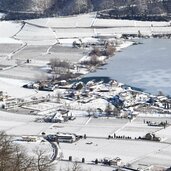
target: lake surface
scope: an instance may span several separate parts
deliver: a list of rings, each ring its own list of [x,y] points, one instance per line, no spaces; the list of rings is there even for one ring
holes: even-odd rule
[[[98,69],[96,72],[87,74],[85,77],[110,77],[111,79],[115,79],[125,84],[135,87],[140,88],[147,92],[154,94],[158,94],[159,91],[162,91],[166,95],[171,95],[171,40],[167,39],[141,39],[137,41],[144,43],[138,45],[134,45],[122,50],[122,52],[119,52],[113,57],[109,60],[107,65],[103,66],[102,69]]]

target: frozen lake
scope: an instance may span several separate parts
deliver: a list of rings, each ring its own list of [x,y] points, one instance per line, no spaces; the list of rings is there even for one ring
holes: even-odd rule
[[[108,62],[108,64],[102,67],[102,70],[98,68],[97,72],[91,73],[85,76],[88,77],[109,77],[131,86],[140,88],[147,92],[151,93],[156,94],[161,91],[166,95],[171,95],[171,40],[167,39],[143,39],[137,40],[143,43],[136,46],[132,46],[118,53],[112,58]]]

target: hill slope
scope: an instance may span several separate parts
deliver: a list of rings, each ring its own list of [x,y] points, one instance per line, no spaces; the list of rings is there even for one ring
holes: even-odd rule
[[[20,17],[26,15],[26,17],[32,14],[37,15],[53,16],[56,15],[68,15],[81,13],[100,10],[113,8],[117,8],[121,14],[123,13],[127,13],[128,8],[131,9],[133,8],[135,15],[145,13],[157,15],[170,15],[171,11],[171,1],[169,0],[115,0],[0,0],[0,11],[13,14],[13,17]],[[135,11],[133,7],[137,7],[135,9]],[[18,15],[21,14],[23,15]]]

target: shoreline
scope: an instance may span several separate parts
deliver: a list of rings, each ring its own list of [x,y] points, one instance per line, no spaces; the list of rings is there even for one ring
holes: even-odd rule
[[[140,89],[144,92],[154,95],[156,95],[161,91],[163,92],[165,96],[170,96],[169,80],[169,76],[167,73],[169,72],[168,63],[164,61],[161,66],[160,61],[157,65],[153,61],[153,57],[155,61],[156,60],[162,61],[162,55],[166,61],[166,58],[167,60],[165,53],[165,49],[167,50],[166,53],[167,54],[169,46],[170,39],[162,39],[150,38],[148,39],[134,39],[138,42],[143,42],[141,43],[135,44],[137,45],[142,44],[142,52],[141,50],[141,46],[133,47],[132,47],[128,50],[122,54],[117,54],[116,65],[113,61],[111,64],[109,62],[107,66],[107,71],[101,71],[99,70],[97,74],[89,74],[88,77],[93,77],[100,76],[109,77],[112,79],[118,80],[120,82],[131,87],[134,87]],[[147,55],[145,51],[147,47],[151,46],[149,45],[154,43],[156,42],[156,44],[153,46],[157,48],[159,53],[155,53],[152,57],[152,61],[148,60],[150,56],[149,52],[151,51],[149,47],[147,50]],[[121,76],[119,76],[119,69],[122,64],[123,66],[122,70],[126,64],[123,60],[123,64],[121,60],[118,59],[127,60],[125,61],[129,60],[129,57],[131,62],[128,67],[125,68],[126,72],[125,73],[125,82],[123,81],[124,79],[124,75],[122,71]],[[135,54],[134,56],[134,50],[137,54],[140,50],[140,53],[136,59],[134,64],[132,64],[136,56]],[[109,74],[112,70],[112,66],[116,68],[112,71],[117,73],[113,74],[115,75]],[[140,65],[143,62],[143,64],[147,62],[147,67],[144,68],[144,67]],[[165,42],[169,44],[166,46],[159,46],[163,44],[160,43],[165,43]],[[163,80],[163,84],[157,84],[158,82]],[[155,67],[150,68],[151,64],[157,66]],[[143,74],[143,70],[146,74],[146,71],[148,75]],[[144,60],[143,58],[144,54],[146,58]],[[133,71],[128,68],[132,67]],[[136,66],[138,67],[140,66],[140,69],[136,68]],[[166,64],[166,68],[162,68],[165,66]],[[166,75],[162,75],[165,73],[166,71]],[[132,72],[133,76],[132,78],[131,74]],[[154,51],[154,47],[153,49],[152,53]],[[155,74],[155,73],[159,73],[160,74]],[[158,39],[159,43],[157,43]],[[127,80],[127,76],[129,77]],[[163,55],[161,54],[164,53]],[[139,60],[140,57],[140,62]],[[116,66],[118,65],[119,67]],[[129,73],[130,75],[127,74]],[[134,75],[135,72],[135,77]],[[168,78],[167,80],[165,79]],[[147,82],[148,84],[145,83]]]
[[[133,45],[134,45],[135,41],[129,40],[125,40],[124,38],[123,42],[124,43],[122,43],[118,46],[114,47],[116,48],[116,50],[113,55],[112,55],[108,57],[103,58],[105,56],[99,56],[102,57],[102,59],[104,63],[97,66],[94,66],[93,72],[95,72],[103,66],[107,64],[108,64],[108,62],[111,58],[115,57],[116,54],[120,52],[121,52],[121,50],[129,47]],[[92,72],[90,71],[92,70],[87,70],[87,72],[86,72],[82,75],[81,75],[79,79],[79,77],[74,79],[75,80],[79,80],[83,78],[84,78],[84,76]],[[85,59],[90,56],[85,56],[81,58],[78,63],[81,63],[79,62],[83,59]],[[86,68],[88,68],[87,66]]]

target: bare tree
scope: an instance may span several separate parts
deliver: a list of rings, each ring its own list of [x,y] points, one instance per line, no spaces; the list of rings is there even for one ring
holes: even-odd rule
[[[13,143],[10,137],[5,134],[5,132],[0,132],[0,170],[3,171],[31,171],[32,169],[32,159],[26,155],[26,154],[22,148],[18,146]]]
[[[19,146],[15,145],[17,146],[13,146],[14,152],[13,156],[12,154],[12,159],[14,160],[10,161],[11,167],[12,169],[13,167],[13,171],[28,171],[33,170],[33,162],[32,158],[27,156],[26,151],[25,153],[24,149]]]
[[[110,56],[114,54],[116,50],[116,47],[115,49],[114,45],[109,44],[106,48],[106,56]]]
[[[114,117],[115,116],[119,116],[120,114],[120,109],[116,107],[114,107],[113,112]]]
[[[10,137],[5,134],[5,132],[0,132],[0,171],[53,171],[53,167],[51,162],[47,155],[45,155],[45,152],[41,150],[37,150],[37,157],[33,157],[29,156],[28,155],[23,148],[12,141]]]
[[[71,171],[82,171],[82,169],[78,162],[75,161],[73,164]]]
[[[1,132],[0,135],[0,170],[4,171],[8,169],[9,163],[9,159],[12,153],[13,153],[12,148],[9,137],[8,138],[4,132]]]
[[[34,159],[34,165],[36,169],[36,171],[52,171],[54,170],[52,160],[51,160],[49,155],[47,155],[47,151],[45,150],[43,150],[39,148],[37,149],[35,149],[34,152],[36,156]]]
[[[66,171],[83,171],[82,166],[81,168],[80,164],[76,161],[71,164],[73,165],[68,165],[67,169],[66,167],[65,170]],[[62,170],[62,169],[61,168],[61,170]]]
[[[161,91],[159,91],[158,94],[158,96],[164,96],[164,93]]]
[[[99,48],[98,47],[94,47],[93,50],[88,54],[91,56],[96,55],[97,56],[101,56],[101,52]]]
[[[54,58],[50,60],[50,64],[52,69],[53,77],[55,79],[56,79],[62,76],[67,77],[69,76],[70,72],[71,65],[70,64],[68,61],[64,60],[63,61],[58,59],[59,58],[55,58],[54,60]]]
[[[57,58],[52,58],[50,61],[50,63],[52,70],[57,67],[60,67],[68,69],[70,68],[70,63],[68,61],[64,60],[60,60]]]
[[[111,115],[113,111],[112,107],[110,103],[108,103],[105,109],[106,115]]]

